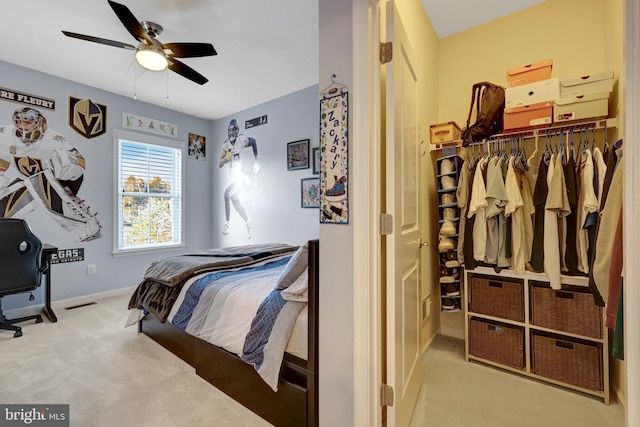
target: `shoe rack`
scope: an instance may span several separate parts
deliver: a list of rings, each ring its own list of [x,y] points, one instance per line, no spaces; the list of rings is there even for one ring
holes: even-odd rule
[[[457,204],[456,195],[460,168],[463,161],[457,156],[455,147],[442,149],[442,155],[436,161],[438,209],[438,225],[439,241],[438,245],[439,257],[440,308],[442,312],[458,312],[462,310],[461,299],[461,267],[457,260],[457,247],[459,224],[459,209]]]

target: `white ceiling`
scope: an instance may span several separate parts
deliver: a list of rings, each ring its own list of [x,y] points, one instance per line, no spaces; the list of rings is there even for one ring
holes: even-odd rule
[[[136,45],[136,41],[123,26],[106,0],[30,0],[26,2],[11,1],[3,5],[3,21],[0,27],[0,59],[9,62],[129,97],[136,95],[139,100],[206,119],[217,119],[318,83],[318,0],[135,0],[121,0],[139,21],[153,21],[165,29],[157,38],[162,42],[211,42],[219,55],[210,57],[181,59],[183,62],[208,78],[209,82],[201,86],[174,73],[145,71],[133,64],[133,51],[70,38],[63,35],[62,30],[89,35]],[[443,37],[537,3],[543,0],[421,0],[439,37]],[[9,81],[3,80],[2,85],[10,87]]]
[[[423,6],[428,15],[436,33],[439,38],[443,38],[465,30],[541,3],[547,0],[420,0]]]

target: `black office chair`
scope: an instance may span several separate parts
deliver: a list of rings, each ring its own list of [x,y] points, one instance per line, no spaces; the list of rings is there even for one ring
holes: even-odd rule
[[[42,243],[31,231],[27,223],[22,219],[2,218],[0,222],[0,329],[15,331],[14,337],[22,337],[22,331],[20,327],[13,324],[25,321],[35,319],[37,324],[43,321],[41,314],[12,319],[7,319],[4,315],[1,304],[3,296],[19,293],[32,291],[40,286],[42,275],[45,270],[42,259]],[[32,294],[29,300],[33,300]]]

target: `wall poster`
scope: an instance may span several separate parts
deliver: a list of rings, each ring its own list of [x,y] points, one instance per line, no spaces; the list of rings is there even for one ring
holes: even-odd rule
[[[321,116],[320,125],[320,155],[321,159],[320,176],[321,197],[320,204],[320,223],[348,224],[348,218],[348,92],[342,91],[337,95],[322,99],[320,103],[320,112]]]

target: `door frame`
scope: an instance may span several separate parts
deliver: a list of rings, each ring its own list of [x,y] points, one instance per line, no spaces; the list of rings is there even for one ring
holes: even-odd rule
[[[352,145],[351,175],[359,185],[353,193],[351,202],[354,212],[368,213],[359,221],[354,221],[353,261],[354,265],[354,427],[382,426],[380,399],[380,386],[382,382],[382,281],[382,250],[379,220],[382,211],[381,182],[381,120],[380,65],[378,58],[378,49],[380,37],[380,0],[353,0],[353,83],[354,89],[352,118],[354,123],[353,136],[357,143]]]
[[[624,149],[625,168],[624,185],[624,273],[626,278],[624,288],[625,344],[626,426],[640,426],[640,384],[637,380],[640,376],[640,328],[636,327],[640,324],[640,288],[639,284],[640,270],[636,257],[640,250],[640,225],[637,220],[640,216],[640,172],[637,167],[640,161],[640,148],[638,144],[640,136],[640,6],[637,0],[626,0],[625,15],[625,31],[626,49],[623,53],[625,58],[625,129],[624,138],[628,141]]]

